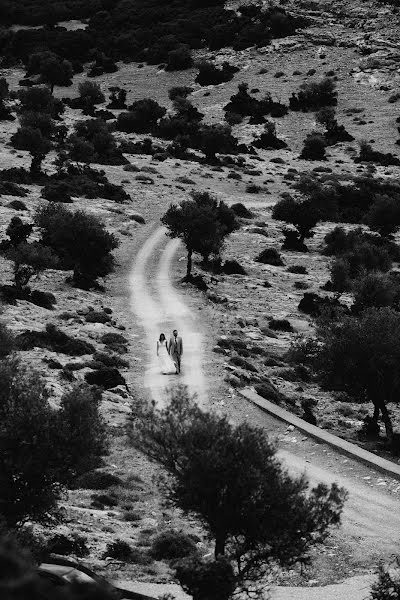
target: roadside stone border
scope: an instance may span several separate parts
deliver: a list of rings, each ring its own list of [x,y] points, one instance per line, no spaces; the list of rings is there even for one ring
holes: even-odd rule
[[[249,388],[238,390],[240,394],[266,412],[280,420],[292,425],[299,430],[322,443],[325,443],[334,448],[340,453],[359,461],[400,481],[400,465],[391,462],[359,447],[326,431],[308,423],[299,417],[261,397],[253,390]]]

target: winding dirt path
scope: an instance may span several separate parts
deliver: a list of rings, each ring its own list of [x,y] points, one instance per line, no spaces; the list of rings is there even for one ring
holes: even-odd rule
[[[171,267],[179,246],[179,240],[169,240],[163,228],[156,228],[140,250],[130,276],[131,307],[145,331],[145,344],[148,355],[147,368],[144,374],[144,384],[155,401],[162,407],[165,401],[165,389],[179,382],[185,383],[191,391],[197,394],[201,403],[205,403],[206,387],[202,367],[203,356],[202,337],[198,321],[171,282]],[[335,481],[348,490],[349,496],[343,515],[343,535],[359,541],[359,554],[366,552],[370,555],[386,558],[400,549],[400,504],[397,497],[381,487],[370,488],[369,480],[379,478],[379,474],[362,467],[369,474],[363,478],[357,475],[358,465],[354,462],[354,470],[341,471],[330,467],[322,452],[327,452],[321,443],[318,451],[308,454],[304,445],[304,454],[280,448],[278,453],[292,474],[305,473],[312,484],[323,482],[329,484]],[[301,600],[305,598],[362,600],[368,596],[371,574],[352,578],[340,584],[318,588],[275,588],[273,596],[280,600]],[[181,376],[167,376],[159,374],[155,349],[159,333],[163,330],[168,337],[175,327],[183,337],[184,351]],[[259,412],[259,424],[273,418]],[[343,461],[343,457],[329,449],[330,455],[334,454],[337,462]]]
[[[144,375],[144,384],[153,398],[161,407],[165,401],[165,389],[179,383],[187,385],[191,392],[196,394],[200,403],[204,402],[206,390],[202,367],[202,336],[192,313],[175,290],[170,279],[171,266],[180,244],[179,240],[170,240],[166,235],[166,229],[161,227],[156,229],[144,244],[137,255],[130,277],[131,300],[132,308],[144,330],[148,355],[147,368]],[[156,354],[156,344],[161,331],[169,338],[173,329],[177,329],[183,340],[183,351],[181,376],[172,375],[168,376],[160,374]]]

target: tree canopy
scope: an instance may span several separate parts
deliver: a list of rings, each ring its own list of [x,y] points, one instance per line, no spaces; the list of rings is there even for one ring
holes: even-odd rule
[[[169,500],[186,513],[194,513],[200,518],[215,543],[215,557],[225,556],[234,567],[237,585],[244,589],[256,584],[275,563],[287,568],[297,562],[308,563],[310,549],[326,538],[331,527],[339,523],[346,492],[333,484],[330,488],[321,484],[310,490],[305,477],[291,477],[276,458],[274,446],[269,442],[262,430],[244,423],[237,426],[231,425],[226,418],[200,409],[185,387],[180,386],[170,393],[170,403],[160,411],[153,406],[141,410],[135,417],[131,434],[132,443],[165,468],[169,476],[166,493]]]

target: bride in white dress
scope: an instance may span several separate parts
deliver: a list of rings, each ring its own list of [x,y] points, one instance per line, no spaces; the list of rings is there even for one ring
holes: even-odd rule
[[[162,332],[157,343],[157,354],[160,367],[161,374],[176,374],[177,370],[175,364],[171,358],[168,351],[167,345],[167,341],[165,336]]]

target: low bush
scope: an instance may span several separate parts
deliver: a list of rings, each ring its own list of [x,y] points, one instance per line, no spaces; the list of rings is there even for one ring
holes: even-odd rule
[[[127,344],[128,342],[127,338],[121,334],[115,333],[107,333],[102,335],[101,340],[102,343],[107,345],[114,344]]]
[[[302,265],[294,265],[287,268],[287,271],[294,274],[307,274],[308,272],[306,267]]]
[[[222,272],[229,275],[236,274],[243,275],[247,275],[246,271],[238,261],[234,260],[225,260],[222,266]]]
[[[284,319],[273,319],[269,321],[269,328],[273,330],[288,332],[293,332],[294,330],[292,326],[288,320]]]
[[[106,549],[104,557],[109,557],[118,560],[126,562],[130,562],[132,554],[132,548],[129,543],[118,538],[115,542],[108,543]]]
[[[279,253],[276,249],[272,248],[266,248],[256,257],[256,261],[264,264],[268,264],[274,266],[284,266],[284,262],[281,257]]]
[[[251,219],[253,216],[252,212],[248,209],[247,209],[245,205],[241,203],[236,203],[231,205],[231,209],[238,217],[247,219]]]
[[[74,479],[72,487],[76,489],[104,490],[116,485],[120,485],[123,483],[121,478],[111,473],[106,472],[97,470],[93,470],[82,474]]]
[[[229,81],[233,78],[234,74],[239,71],[239,68],[229,64],[228,62],[224,62],[219,69],[214,63],[207,61],[201,61],[196,65],[198,69],[198,73],[194,82],[198,83],[202,86],[215,85]]]
[[[70,187],[67,182],[63,181],[57,181],[47,184],[42,190],[42,197],[50,202],[72,203],[72,200],[70,191]]]
[[[85,374],[85,380],[91,385],[96,385],[105,389],[110,389],[115,387],[119,385],[126,385],[126,382],[124,378],[120,373],[117,368],[113,367],[108,367],[104,366],[103,368],[92,371]]]
[[[125,368],[129,367],[129,362],[123,359],[119,356],[115,354],[112,354],[104,352],[95,352],[93,355],[93,360],[97,362],[102,364],[107,367],[117,367]]]
[[[230,362],[234,365],[248,371],[253,372],[258,372],[258,369],[251,363],[240,356],[235,356],[231,357]]]
[[[345,305],[341,304],[338,299],[334,298],[317,296],[319,294],[311,293],[305,293],[299,303],[298,308],[300,312],[316,317],[323,315],[331,319],[336,319],[348,311]]]
[[[255,385],[255,389],[257,394],[266,399],[278,405],[282,404],[284,400],[283,394],[279,392],[275,385],[273,385],[268,379],[264,379],[261,383]]]
[[[299,92],[295,95],[294,92],[290,98],[289,105],[291,110],[304,112],[317,110],[325,106],[336,106],[337,102],[337,96],[336,85],[333,79],[328,77],[326,77],[318,82],[305,82],[301,84]]]
[[[79,356],[87,354],[92,354],[95,350],[94,346],[88,342],[78,338],[73,338],[69,336],[64,332],[60,330],[53,324],[47,324],[44,331],[33,331],[27,330],[16,336],[16,343],[19,350],[29,350],[36,347],[45,348],[52,351],[74,356]]]
[[[304,146],[300,155],[300,158],[307,160],[326,160],[326,155],[325,151],[327,143],[323,135],[317,132],[313,132],[308,134],[304,142]]]
[[[27,206],[26,205],[23,201],[17,200],[13,200],[6,206],[9,208],[20,211],[24,211],[27,210]]]
[[[82,558],[89,555],[89,550],[87,546],[87,538],[81,535],[72,533],[69,536],[59,533],[52,536],[47,542],[46,552],[50,554],[52,553],[62,555],[74,555],[80,558]]]
[[[89,323],[107,323],[111,321],[111,316],[103,311],[98,311],[92,310],[94,311],[91,311],[85,315],[85,321]]]
[[[150,551],[152,557],[157,560],[169,560],[173,561],[190,556],[197,555],[198,553],[197,547],[194,541],[186,534],[182,532],[174,530],[168,530],[159,534],[153,539]]]

